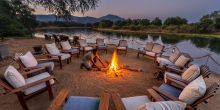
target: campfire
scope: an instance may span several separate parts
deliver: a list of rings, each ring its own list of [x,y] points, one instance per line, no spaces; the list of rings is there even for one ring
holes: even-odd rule
[[[110,76],[116,76],[117,77],[122,76],[123,72],[126,72],[124,71],[122,70],[127,70],[137,72],[142,72],[142,69],[131,68],[130,66],[126,65],[122,65],[120,66],[118,62],[119,58],[118,60],[118,56],[117,51],[114,51],[112,57],[111,61],[108,67],[102,71],[106,71],[107,75]]]
[[[120,75],[121,72],[120,67],[118,63],[118,58],[117,51],[114,51],[112,57],[111,61],[108,67],[107,74],[109,75],[113,75],[120,76],[121,74]]]

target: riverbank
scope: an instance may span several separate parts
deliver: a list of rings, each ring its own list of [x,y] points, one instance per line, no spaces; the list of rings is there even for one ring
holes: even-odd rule
[[[40,27],[36,28],[36,30],[49,29],[91,29],[91,27],[60,27],[54,26],[50,26],[48,27]]]
[[[199,34],[183,33],[175,33],[161,32],[157,32],[141,31],[134,31],[122,29],[118,30],[111,29],[101,28],[92,28],[95,30],[105,32],[110,32],[121,33],[136,34],[144,34],[142,35],[147,34],[153,34],[168,35],[177,36],[192,37],[202,37],[211,38],[209,37],[216,38],[220,38],[220,33],[210,34]]]

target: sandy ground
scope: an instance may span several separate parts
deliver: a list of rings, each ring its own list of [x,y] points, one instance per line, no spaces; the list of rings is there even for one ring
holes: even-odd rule
[[[122,77],[113,77],[108,75],[104,72],[96,71],[89,71],[83,70],[79,68],[82,56],[79,59],[75,57],[72,60],[71,64],[65,64],[63,69],[59,69],[59,65],[57,64],[54,72],[56,77],[58,81],[53,87],[53,91],[55,96],[62,89],[60,88],[66,87],[70,89],[71,95],[90,96],[100,96],[101,92],[106,90],[109,91],[116,91],[120,93],[122,97],[125,97],[141,95],[146,95],[146,90],[154,85],[158,86],[163,82],[155,80],[153,76],[153,72],[155,71],[155,67],[152,60],[148,58],[144,57],[136,58],[136,50],[129,49],[127,56],[122,55],[124,54],[119,54],[119,59],[120,65],[126,64],[136,69],[143,69],[143,72],[134,72],[127,70],[123,70]],[[17,52],[26,52],[32,50],[32,46],[38,44],[44,44],[48,42],[43,39],[35,38],[31,39],[11,39],[6,41],[10,46],[11,51],[11,55]],[[30,110],[46,110],[51,102],[49,99],[47,92],[39,95],[27,101],[27,103]],[[22,109],[20,105],[16,96],[14,95],[4,96],[0,97],[0,110],[20,110]],[[217,103],[220,103],[220,95],[219,90],[215,97],[210,100],[208,104],[202,104],[199,106],[199,110],[220,110],[220,105]],[[0,71],[2,75],[6,67],[11,64],[17,67],[17,64],[11,60],[7,60],[0,63]],[[219,75],[212,75],[209,79],[205,79],[208,85],[215,81],[219,81]],[[110,60],[113,49],[110,47],[108,54],[101,53],[101,56],[103,59]],[[111,102],[110,106],[110,110],[114,110],[114,106]]]

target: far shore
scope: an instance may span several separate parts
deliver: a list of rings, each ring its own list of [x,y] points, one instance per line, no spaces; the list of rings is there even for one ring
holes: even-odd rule
[[[212,34],[214,33],[207,34],[203,34],[187,33],[173,33],[161,32],[157,32],[141,31],[137,31],[125,30],[121,29],[117,30],[104,28],[92,28],[98,31],[109,32],[123,33],[136,34],[154,34],[169,35],[181,36],[190,37],[202,37],[211,38],[209,37],[216,38],[220,38],[220,33],[218,33]]]
[[[209,33],[205,34],[189,33],[177,33],[161,32],[157,32],[145,31],[139,30],[141,31],[135,31],[122,29],[116,30],[108,28],[100,28],[84,27],[60,27],[54,26],[50,26],[48,27],[40,27],[36,28],[36,31],[44,29],[93,29],[98,31],[107,32],[123,33],[134,34],[142,34],[144,35],[149,34],[153,34],[168,35],[180,36],[191,37],[200,37],[211,38],[209,37],[214,38],[220,38],[220,32],[218,33]]]

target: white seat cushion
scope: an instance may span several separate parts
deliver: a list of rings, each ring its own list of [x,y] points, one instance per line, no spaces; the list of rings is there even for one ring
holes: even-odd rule
[[[85,39],[79,39],[78,41],[81,47],[85,47],[88,46],[88,45]]]
[[[186,106],[186,103],[178,101],[160,101],[158,102],[150,102],[140,106],[139,107],[137,110],[185,110]]]
[[[56,55],[61,55],[61,60],[64,60],[70,58],[72,56],[69,54],[64,53],[60,53]]]
[[[158,63],[159,63],[161,67],[165,65],[174,65],[171,61],[165,58],[160,57],[156,57],[158,58],[156,59]]]
[[[47,66],[50,67],[51,70],[55,69],[54,68],[54,64],[55,66],[54,62],[43,62],[45,63],[40,63],[36,66],[39,67],[43,67]]]
[[[191,58],[186,57],[183,55],[182,55],[176,60],[175,65],[176,65],[180,67],[184,67],[186,64],[190,59]]]
[[[203,97],[206,92],[206,85],[204,80],[202,76],[199,77],[187,85],[183,90],[179,96],[179,99],[187,103],[188,104],[192,104],[197,100],[202,97]]]
[[[122,50],[126,50],[126,47],[119,46],[118,48],[117,46],[117,49]]]
[[[8,81],[6,82],[10,82],[8,83],[15,88],[17,88],[25,85],[25,80],[23,76],[17,71],[17,69],[10,65],[6,70],[4,74],[4,78]]]
[[[70,45],[69,41],[62,41],[64,42],[60,42],[61,46],[62,46],[63,50],[70,50],[71,49],[71,45]]]
[[[156,53],[147,51],[146,50],[145,54],[150,56],[155,57]]]
[[[197,65],[191,65],[182,75],[182,79],[187,80],[185,81],[190,81],[190,82],[197,78],[200,74],[200,67]]]
[[[46,72],[39,74],[35,76],[31,77],[27,79],[25,79],[27,85],[28,84],[29,84],[40,80],[46,78],[50,76],[50,74]],[[25,90],[24,93],[26,95],[28,95],[37,91],[46,87],[46,83],[41,83],[41,84],[31,87]],[[54,85],[54,80],[53,79],[51,80],[50,81],[51,86],[53,83]]]
[[[122,98],[122,102],[124,103],[126,110],[137,110],[139,106],[146,103],[151,102],[149,98],[146,96],[134,96],[136,97],[132,97]]]
[[[55,43],[51,43],[53,44],[45,44],[46,47],[49,53],[53,55],[56,55],[60,53],[59,49],[57,48]]]
[[[83,48],[85,49],[83,50],[88,51],[93,50],[93,47],[90,47],[88,46]]]
[[[36,59],[30,51],[28,51],[25,55],[21,56],[19,56],[19,58],[26,68],[27,67],[34,67],[38,65],[38,63]]]
[[[179,75],[174,73],[166,72],[165,71],[164,78],[165,83],[167,83],[167,77],[169,76],[174,77],[178,79],[182,79],[183,78]]]

